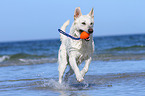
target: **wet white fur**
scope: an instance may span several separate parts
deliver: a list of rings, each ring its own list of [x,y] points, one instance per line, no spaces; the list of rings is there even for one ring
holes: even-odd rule
[[[61,41],[61,45],[59,51],[58,58],[59,68],[58,66],[59,74],[59,83],[62,83],[64,73],[67,66],[68,65],[70,65],[70,70],[66,73],[65,78],[66,82],[68,78],[68,77],[74,73],[75,73],[77,81],[80,82],[84,80],[84,78],[83,78],[86,72],[88,71],[89,65],[91,61],[93,52],[94,52],[94,43],[93,38],[91,33],[90,37],[90,41],[86,41],[81,39],[82,40],[74,40],[70,38],[65,36],[65,35],[60,34]],[[93,24],[89,24],[92,23],[94,23],[94,13],[93,8],[88,15],[82,15],[79,7],[78,7],[75,9],[74,18],[75,19],[72,25],[70,30],[70,34],[75,37],[80,37],[80,34],[79,29],[81,29],[87,32],[88,32],[88,28],[93,28]],[[69,20],[65,22],[61,28],[61,30],[65,31],[66,28],[69,24]],[[85,61],[85,65],[83,69],[80,71],[78,67],[78,65],[82,63],[84,61]],[[82,22],[85,22],[86,24],[87,25],[83,25]]]

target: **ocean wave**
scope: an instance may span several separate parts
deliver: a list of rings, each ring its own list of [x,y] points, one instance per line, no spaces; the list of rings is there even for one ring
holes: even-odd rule
[[[35,59],[19,59],[20,62],[30,64],[35,64],[48,63],[54,63],[58,60],[55,58],[41,58],[37,59],[33,58]]]
[[[10,56],[5,55],[1,57],[0,58],[0,62],[2,62],[6,60],[10,59]]]
[[[48,57],[44,55],[40,55],[30,54],[23,53],[20,53],[11,55],[10,54],[11,58],[11,59],[24,58],[37,58]]]
[[[132,53],[127,53],[117,54],[113,53],[115,54],[111,53],[113,54],[96,54],[93,56],[93,60],[96,61],[119,61],[132,60],[145,60],[145,53],[136,54]]]
[[[10,66],[27,65],[38,64],[53,63],[57,63],[58,59],[57,56],[53,56],[49,55],[49,56],[42,55],[38,55],[22,54],[15,54],[13,55],[7,55],[9,56],[5,55],[0,57],[0,66]],[[114,52],[112,53],[95,53],[93,56],[93,61],[119,61],[134,60],[145,60],[145,53],[124,53],[118,54],[120,53],[115,54]]]
[[[55,58],[49,59],[51,58],[43,58],[39,59],[25,59],[13,60],[9,60],[1,62],[0,63],[0,67],[5,66],[18,66],[27,65],[40,64],[52,63],[56,63],[57,61],[57,59]]]
[[[24,65],[39,64],[52,63],[56,63],[57,61],[57,57],[52,56],[38,55],[34,55],[21,53],[19,54],[15,54],[6,56],[6,55],[0,57],[0,66],[11,66],[16,65],[14,66],[19,65]]]
[[[117,51],[126,50],[130,50],[133,49],[131,50],[135,49],[139,49],[142,48],[140,49],[145,48],[145,46],[143,45],[134,45],[132,46],[128,46],[120,47],[116,47],[108,49],[105,50],[112,51]]]

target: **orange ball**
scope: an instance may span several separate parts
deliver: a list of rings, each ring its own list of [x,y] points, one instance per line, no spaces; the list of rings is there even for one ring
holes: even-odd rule
[[[81,39],[87,39],[90,35],[90,34],[84,31],[83,31],[80,36]]]

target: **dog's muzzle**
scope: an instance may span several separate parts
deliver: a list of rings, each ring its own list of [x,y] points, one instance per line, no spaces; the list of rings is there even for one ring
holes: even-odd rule
[[[89,34],[92,34],[93,33],[93,29],[91,28],[89,28],[88,31]],[[83,39],[86,41],[90,41],[90,37],[86,38],[88,39]],[[81,34],[84,30],[80,29],[81,30],[79,30]]]

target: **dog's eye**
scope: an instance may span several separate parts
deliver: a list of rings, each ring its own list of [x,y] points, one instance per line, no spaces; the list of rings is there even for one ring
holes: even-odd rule
[[[84,25],[86,25],[86,23],[84,22],[81,23]]]
[[[92,21],[90,24],[91,25],[93,25]]]

